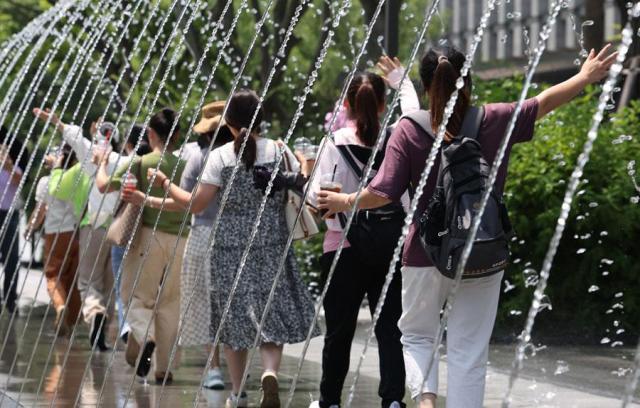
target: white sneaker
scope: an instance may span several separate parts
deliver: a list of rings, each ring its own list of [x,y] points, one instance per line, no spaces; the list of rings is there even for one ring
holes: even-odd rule
[[[232,393],[230,395],[227,399],[226,402],[226,408],[236,408],[236,406],[239,408],[247,408],[248,406],[248,397],[246,393],[247,392],[243,392],[238,396]]]
[[[319,401],[313,401],[309,406],[309,408],[320,408]],[[330,408],[339,408],[339,405],[334,405],[336,404],[332,405],[331,404]]]
[[[222,374],[220,369],[216,367],[216,368],[208,370],[206,378],[203,384],[205,388],[216,390],[224,390],[225,385]]]

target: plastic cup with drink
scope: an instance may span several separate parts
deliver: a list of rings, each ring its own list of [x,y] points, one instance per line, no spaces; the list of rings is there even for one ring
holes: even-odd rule
[[[320,190],[329,191],[340,193],[342,190],[342,184],[336,180],[336,174],[335,169],[333,173],[322,174],[320,178]],[[320,211],[320,215],[324,217],[328,210],[324,209]],[[335,215],[332,215],[327,218],[334,219]]]
[[[94,152],[102,157],[106,154],[110,153],[111,147],[110,140],[117,135],[117,130],[114,124],[110,122],[103,122],[98,129],[95,138],[95,143]]]
[[[299,152],[305,156],[306,150],[311,144],[310,140],[308,138],[304,137],[300,137],[295,140],[293,145],[294,149],[294,151]]]
[[[131,173],[127,173],[127,176],[124,178],[123,183],[123,188],[126,193],[130,193],[134,192],[137,188],[137,184],[138,180],[137,180],[136,176]]]

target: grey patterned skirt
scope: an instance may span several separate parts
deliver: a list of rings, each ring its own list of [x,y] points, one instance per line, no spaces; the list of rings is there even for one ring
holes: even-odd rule
[[[181,295],[180,316],[184,319],[179,341],[180,346],[194,346],[208,344],[212,342],[210,334],[211,314],[209,286],[210,288],[210,262],[206,257],[209,239],[212,227],[205,225],[196,225],[191,228],[185,247],[181,277]]]

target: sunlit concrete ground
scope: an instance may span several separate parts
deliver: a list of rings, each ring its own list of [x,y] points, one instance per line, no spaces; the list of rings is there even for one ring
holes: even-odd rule
[[[175,382],[163,390],[160,386],[140,383],[134,376],[133,371],[124,361],[124,352],[119,344],[112,366],[108,369],[111,353],[96,353],[87,367],[89,352],[86,328],[81,327],[69,354],[65,369],[61,369],[68,344],[67,339],[59,340],[51,350],[53,337],[52,316],[44,317],[43,311],[48,299],[44,290],[34,293],[41,275],[35,271],[27,274],[27,290],[20,302],[23,315],[35,297],[37,306],[29,323],[24,316],[17,319],[10,331],[6,348],[0,359],[0,407],[27,406],[73,406],[77,402],[78,406],[95,406],[99,403],[106,407],[168,407],[193,406],[205,359],[203,351],[195,349],[187,350],[183,355],[181,368],[174,373]],[[523,377],[517,382],[512,407],[618,407],[629,374],[628,369],[633,353],[630,349],[584,348],[560,348],[554,347],[539,352],[534,358],[527,360]],[[485,407],[499,407],[508,381],[508,373],[513,355],[513,346],[498,345],[491,348]],[[316,397],[320,374],[322,339],[317,337],[311,344],[293,400],[292,407],[305,407]],[[367,355],[356,391],[353,407],[379,407],[377,395],[377,349],[374,343]],[[280,377],[281,397],[284,401],[297,367],[302,345],[285,347],[285,356]],[[368,313],[363,310],[360,326],[352,352],[352,370],[362,351],[369,319]],[[252,406],[259,406],[259,378],[262,371],[256,359],[248,385]],[[206,391],[200,394],[199,406],[222,407],[228,392]],[[41,324],[44,330],[28,374],[27,367]],[[9,320],[5,317],[0,322],[1,342],[7,332]],[[446,390],[446,366],[441,363],[441,391]],[[7,377],[15,357],[16,363],[11,376]],[[346,381],[345,394],[352,382],[352,376]],[[45,364],[50,348],[52,356],[45,370]],[[444,406],[445,399],[441,397],[439,405]]]

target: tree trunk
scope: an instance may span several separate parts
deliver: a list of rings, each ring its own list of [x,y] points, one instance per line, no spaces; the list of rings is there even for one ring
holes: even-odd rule
[[[601,49],[604,44],[604,23],[605,25],[604,5],[602,0],[585,0],[585,20],[592,20],[595,24],[583,27],[584,38],[585,42],[584,45],[585,49],[589,50],[593,48],[597,50]]]

